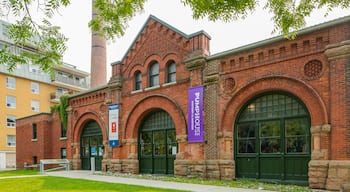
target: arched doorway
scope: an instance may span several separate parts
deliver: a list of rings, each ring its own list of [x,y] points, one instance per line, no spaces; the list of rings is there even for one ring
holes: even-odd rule
[[[249,178],[286,183],[297,183],[303,185],[308,185],[308,164],[311,155],[310,150],[310,115],[304,104],[300,100],[289,94],[272,92],[261,95],[252,99],[241,109],[235,124],[235,150],[236,176],[239,178]]]
[[[82,132],[80,140],[80,144],[81,148],[80,147],[81,155],[81,169],[84,170],[91,170],[91,157],[95,157],[95,170],[97,171],[101,170],[102,166],[102,162],[104,150],[102,133],[100,127],[96,121],[92,120],[85,124],[85,125]]]
[[[161,110],[157,110],[152,112],[145,117],[139,129],[139,138],[138,142],[139,160],[140,173],[159,174],[174,174],[174,161],[176,156],[177,150],[177,145],[175,127],[174,123],[172,119],[167,112]]]

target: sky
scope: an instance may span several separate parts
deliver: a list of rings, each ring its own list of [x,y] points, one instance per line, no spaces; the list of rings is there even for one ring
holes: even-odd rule
[[[150,15],[152,15],[185,33],[190,34],[203,30],[211,36],[210,47],[211,54],[217,53],[260,41],[279,35],[278,33],[272,33],[274,25],[271,19],[272,15],[266,10],[262,8],[265,3],[260,3],[260,6],[254,12],[244,19],[237,20],[227,23],[220,21],[213,22],[206,19],[195,20],[192,16],[192,11],[189,6],[185,7],[180,0],[148,0],[145,5],[143,12],[137,15],[130,21],[123,37],[118,37],[107,42],[107,81],[110,77],[111,73],[111,63],[117,61],[121,60],[147,20]],[[91,40],[91,32],[88,27],[88,23],[91,18],[91,5],[90,1],[84,1],[72,0],[69,6],[61,10],[59,15],[55,17],[54,23],[61,27],[62,33],[69,39],[67,43],[68,48],[64,57],[63,61],[76,66],[79,69],[90,73]],[[350,10],[338,9],[333,11],[325,18],[325,10],[317,10],[308,18],[306,18],[307,26],[311,26],[341,17],[350,15]]]

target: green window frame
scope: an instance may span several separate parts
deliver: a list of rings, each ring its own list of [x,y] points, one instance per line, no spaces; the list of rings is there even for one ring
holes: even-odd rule
[[[289,154],[303,154],[310,153],[310,133],[309,129],[310,125],[310,121],[309,114],[304,104],[296,98],[291,95],[283,93],[270,93],[259,96],[248,102],[240,113],[236,125],[236,136],[237,154],[250,154],[254,153],[265,154],[274,154],[278,153]]]

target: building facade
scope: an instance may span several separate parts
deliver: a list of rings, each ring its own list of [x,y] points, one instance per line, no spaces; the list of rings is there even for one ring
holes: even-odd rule
[[[90,169],[90,157],[95,157],[96,169],[106,171],[128,173],[173,174],[177,176],[222,179],[245,178],[308,185],[313,188],[337,190],[350,181],[350,124],[349,92],[350,40],[350,17],[346,17],[301,30],[295,40],[287,40],[282,37],[276,37],[216,54],[210,55],[210,36],[203,31],[187,35],[155,17],[150,16],[122,60],[112,64],[112,77],[106,85],[73,95],[69,98],[67,140],[67,157],[72,163],[74,169]],[[31,133],[30,118],[25,118],[20,121],[27,134]]]
[[[50,107],[53,105],[58,103],[59,97],[63,94],[70,94],[89,89],[89,74],[75,68],[75,66],[65,63],[59,66],[55,70],[56,74],[54,79],[51,78],[49,74],[43,72],[38,65],[28,63],[23,65],[17,65],[13,72],[7,72],[8,65],[0,65],[0,87],[1,91],[0,98],[0,169],[11,168],[16,167],[16,119],[27,116],[43,112],[50,112]],[[14,46],[7,35],[7,27],[10,24],[0,20],[0,48],[4,49],[6,45],[13,51],[18,53],[22,51],[29,51],[30,47],[19,48]]]

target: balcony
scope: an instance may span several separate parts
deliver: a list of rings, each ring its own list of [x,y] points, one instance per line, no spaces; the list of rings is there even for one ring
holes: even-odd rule
[[[57,92],[53,92],[51,93],[50,94],[50,101],[54,103],[59,103],[60,99],[61,96],[65,94],[70,94],[68,93]]]
[[[88,83],[87,85],[86,81],[76,80],[73,78],[56,74],[54,79],[52,81],[53,84],[60,87],[63,87],[69,90],[78,91],[84,91],[88,89]]]

